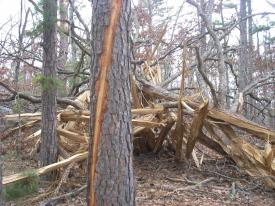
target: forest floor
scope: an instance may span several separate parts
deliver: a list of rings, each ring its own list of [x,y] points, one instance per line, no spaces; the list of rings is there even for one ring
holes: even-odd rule
[[[253,205],[257,206],[262,205],[268,206],[275,205],[275,191],[265,188],[260,179],[250,177],[242,171],[231,161],[225,158],[210,153],[206,154],[200,169],[197,168],[193,162],[189,163],[175,163],[173,155],[167,152],[158,155],[152,154],[143,154],[134,157],[134,171],[136,182],[136,199],[137,205],[146,206],[164,206],[169,205],[173,206],[190,205],[198,205],[213,206],[218,205]],[[55,194],[45,195],[56,189],[58,182],[52,183],[43,182],[39,183],[39,188],[37,192],[26,197],[5,203],[8,206],[18,206],[39,205],[48,198],[70,192],[74,189],[78,188],[85,184],[85,171],[77,172],[81,169],[77,166],[70,171],[73,175],[70,179],[61,184],[59,191]],[[15,146],[15,137],[10,137],[2,143],[5,149],[3,157],[4,161],[4,176],[9,175],[26,170],[37,167],[37,161],[19,156],[14,152]],[[63,202],[55,205],[62,205],[77,206],[86,205],[85,198],[85,191],[73,198],[66,198]]]

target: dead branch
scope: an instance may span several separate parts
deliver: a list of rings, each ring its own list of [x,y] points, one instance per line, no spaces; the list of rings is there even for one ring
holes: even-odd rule
[[[75,197],[87,189],[87,185],[85,185],[81,187],[80,188],[68,193],[55,197],[52,198],[46,201],[39,205],[42,206],[51,206],[56,205],[56,204],[69,198]]]
[[[41,103],[41,98],[36,97],[32,96],[19,92],[16,91],[3,82],[0,81],[0,85],[2,86],[9,91],[13,95],[10,98],[6,99],[0,99],[0,102],[11,101],[15,99],[17,95],[20,98],[26,100],[34,104],[39,103]],[[77,109],[82,109],[82,107],[79,103],[72,100],[67,99],[63,98],[57,98],[57,103],[59,104],[70,105],[76,108]]]

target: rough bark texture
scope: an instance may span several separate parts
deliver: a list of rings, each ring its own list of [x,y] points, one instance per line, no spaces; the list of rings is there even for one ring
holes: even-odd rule
[[[2,168],[3,164],[2,155],[2,142],[0,142],[0,206],[2,206],[4,203],[2,197],[2,188],[3,190],[2,183]]]
[[[68,35],[64,34],[69,32],[68,29],[69,31],[67,20],[68,22],[68,10],[69,4],[68,0],[59,0],[60,7],[59,9],[61,21],[60,23],[60,27],[61,31],[60,32],[60,42],[59,61],[59,68],[61,69],[65,69],[65,67],[67,60],[69,44],[69,40]],[[63,33],[64,32],[66,33]]]
[[[56,123],[56,103],[57,105],[56,96],[56,86],[55,88],[54,83],[56,76],[56,34],[57,4],[57,0],[43,0],[43,19],[43,47],[44,51],[43,56],[43,77],[46,82],[44,85],[42,84],[43,91],[42,92],[42,123],[41,142],[40,157],[41,165],[44,166],[53,163],[57,161],[57,146]],[[52,83],[52,86],[48,85]]]
[[[92,45],[91,87],[91,140],[90,144],[88,189],[87,198],[88,205],[134,205],[134,185],[132,161],[132,155],[131,118],[130,85],[130,73],[129,30],[130,0],[94,0],[93,5],[92,34],[93,38]]]
[[[239,64],[239,90],[242,91],[247,84],[248,83],[247,78],[247,66],[248,68],[247,61],[247,20],[244,20],[240,22],[240,45]],[[240,17],[241,19],[245,18],[247,14],[246,9],[246,0],[240,0]]]
[[[69,42],[69,38],[67,34],[68,32],[69,34],[68,18],[68,13],[69,1],[67,0],[59,0],[59,12],[61,21],[60,22],[60,33],[59,31],[60,37],[59,55],[58,60],[58,69],[65,70],[68,56]],[[67,84],[68,80],[65,75],[64,82],[64,92],[68,93],[67,92]]]

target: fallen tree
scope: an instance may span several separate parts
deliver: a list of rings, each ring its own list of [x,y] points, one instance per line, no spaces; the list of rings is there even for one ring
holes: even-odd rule
[[[151,81],[141,79],[132,81],[134,91],[132,88],[132,101],[135,106],[132,110],[132,118],[135,154],[150,151],[157,153],[163,148],[166,147],[174,151],[177,155],[177,161],[182,161],[192,158],[198,168],[202,161],[198,159],[196,145],[199,143],[216,152],[231,159],[242,169],[252,176],[262,177],[266,185],[275,189],[275,162],[274,157],[275,147],[271,144],[275,142],[275,131],[249,121],[239,116],[231,114],[219,109],[209,106],[208,102],[204,101],[199,98],[183,97],[156,85],[157,81]],[[65,110],[60,111],[57,115],[58,125],[58,134],[60,151],[59,158],[61,161],[36,170],[37,175],[41,175],[69,164],[72,162],[81,161],[87,158],[89,113],[88,108],[90,97],[89,91],[85,91],[74,100],[81,105],[81,110],[76,109],[72,106],[68,106]],[[22,173],[4,177],[4,185],[26,178]],[[38,121],[41,117],[40,113],[32,114],[21,114],[20,119],[28,121]],[[39,143],[40,131],[37,132],[25,138],[23,141]],[[7,115],[1,118],[7,120],[15,120],[18,115]],[[246,136],[250,136],[249,140]]]

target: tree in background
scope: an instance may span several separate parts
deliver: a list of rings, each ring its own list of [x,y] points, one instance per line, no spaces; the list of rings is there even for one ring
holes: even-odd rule
[[[56,122],[56,109],[57,111],[56,100],[57,97],[56,92],[56,42],[57,31],[56,27],[57,13],[57,0],[44,0],[43,3],[43,74],[40,80],[42,89],[42,125],[41,136],[40,157],[41,165],[44,166],[53,163],[57,161],[57,153],[58,147],[57,143]]]

